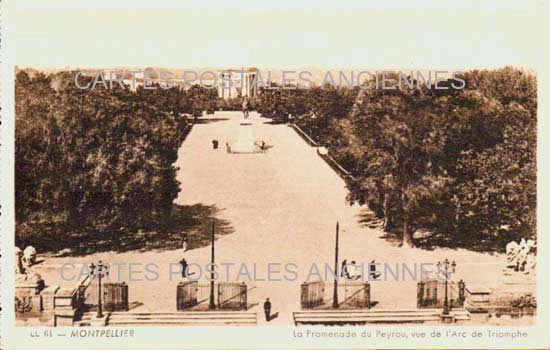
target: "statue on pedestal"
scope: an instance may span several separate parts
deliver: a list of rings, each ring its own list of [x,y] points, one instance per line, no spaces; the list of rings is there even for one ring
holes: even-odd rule
[[[231,145],[231,153],[256,153],[256,148],[254,144],[253,131],[253,123],[250,121],[244,121],[244,120],[240,122],[239,131],[239,135],[236,143]]]
[[[29,246],[22,252],[19,247],[15,247],[15,291],[14,304],[16,312],[20,313],[37,312],[42,312],[42,307],[40,292],[45,288],[45,283],[40,274],[31,271],[30,267],[36,262],[37,251],[34,247]]]
[[[36,273],[31,273],[30,267],[36,262],[36,258],[37,252],[35,248],[31,246],[29,246],[22,252],[19,247],[15,247],[15,264],[16,284],[35,285],[39,287],[39,289],[43,286],[44,282],[42,279],[40,274]]]
[[[35,264],[36,260],[37,250],[32,246],[27,246],[23,252],[22,263],[25,269],[25,270],[29,271],[28,270],[31,266]]]

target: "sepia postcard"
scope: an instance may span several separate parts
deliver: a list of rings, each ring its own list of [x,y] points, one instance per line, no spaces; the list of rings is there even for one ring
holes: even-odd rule
[[[545,162],[550,73],[545,34],[549,3],[538,1],[260,1],[14,0],[0,2],[1,87],[0,132],[1,323],[0,349],[350,349],[381,348],[550,348],[550,282],[545,279],[549,246],[544,233],[548,219]]]

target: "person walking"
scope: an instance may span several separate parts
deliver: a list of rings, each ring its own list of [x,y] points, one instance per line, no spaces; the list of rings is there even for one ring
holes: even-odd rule
[[[183,259],[180,262],[180,264],[182,268],[182,278],[188,277],[186,276],[188,275],[187,272],[188,264],[185,258],[181,258]]]
[[[265,317],[267,322],[271,321],[270,320],[271,314],[271,303],[269,299],[270,298],[267,298],[263,305],[264,307]]]
[[[369,262],[369,280],[376,280],[380,277],[381,273],[376,271],[376,264],[375,260],[372,260],[370,264]]]

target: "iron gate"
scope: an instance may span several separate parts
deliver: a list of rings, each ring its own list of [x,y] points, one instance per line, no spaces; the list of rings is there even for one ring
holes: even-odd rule
[[[105,311],[129,311],[129,299],[128,286],[125,282],[117,283],[106,282],[102,284],[102,301]],[[76,308],[85,311],[96,310],[98,306],[98,295],[99,287],[97,278],[87,278],[78,286],[78,290],[76,304]]]
[[[128,292],[128,285],[123,282],[121,283],[104,283],[103,299],[106,312],[107,311],[129,311]]]
[[[428,280],[426,281],[422,281],[417,284],[417,308],[443,308],[445,297],[445,280]],[[449,307],[453,308],[456,307],[463,307],[465,298],[465,283],[461,280],[457,282],[450,280],[448,282],[448,297]]]
[[[301,288],[301,305],[303,309],[311,308],[322,305],[324,301],[325,285],[324,281],[315,281],[313,282],[306,282],[302,283]]]
[[[366,282],[352,281],[347,281],[338,283],[338,291],[339,305],[360,308],[370,308],[370,284]]]
[[[242,310],[246,310],[247,306],[247,287],[245,283],[231,282],[220,282],[217,284],[218,290],[218,308],[223,309]]]
[[[183,310],[194,306],[198,304],[197,297],[198,285],[198,281],[186,281],[178,283],[177,288],[177,310]]]

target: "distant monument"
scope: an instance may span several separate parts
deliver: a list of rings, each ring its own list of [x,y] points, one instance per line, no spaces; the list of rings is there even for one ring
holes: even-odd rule
[[[255,153],[257,150],[255,143],[254,145],[253,130],[253,122],[249,119],[243,119],[240,123],[239,130],[239,134],[237,142],[231,145],[231,153]]]
[[[269,144],[264,140],[254,140],[254,128],[259,119],[252,116],[248,117],[245,117],[239,120],[238,135],[237,140],[231,143],[227,142],[226,145],[227,153],[241,154],[250,153],[266,153],[270,149],[274,147],[273,145]]]

